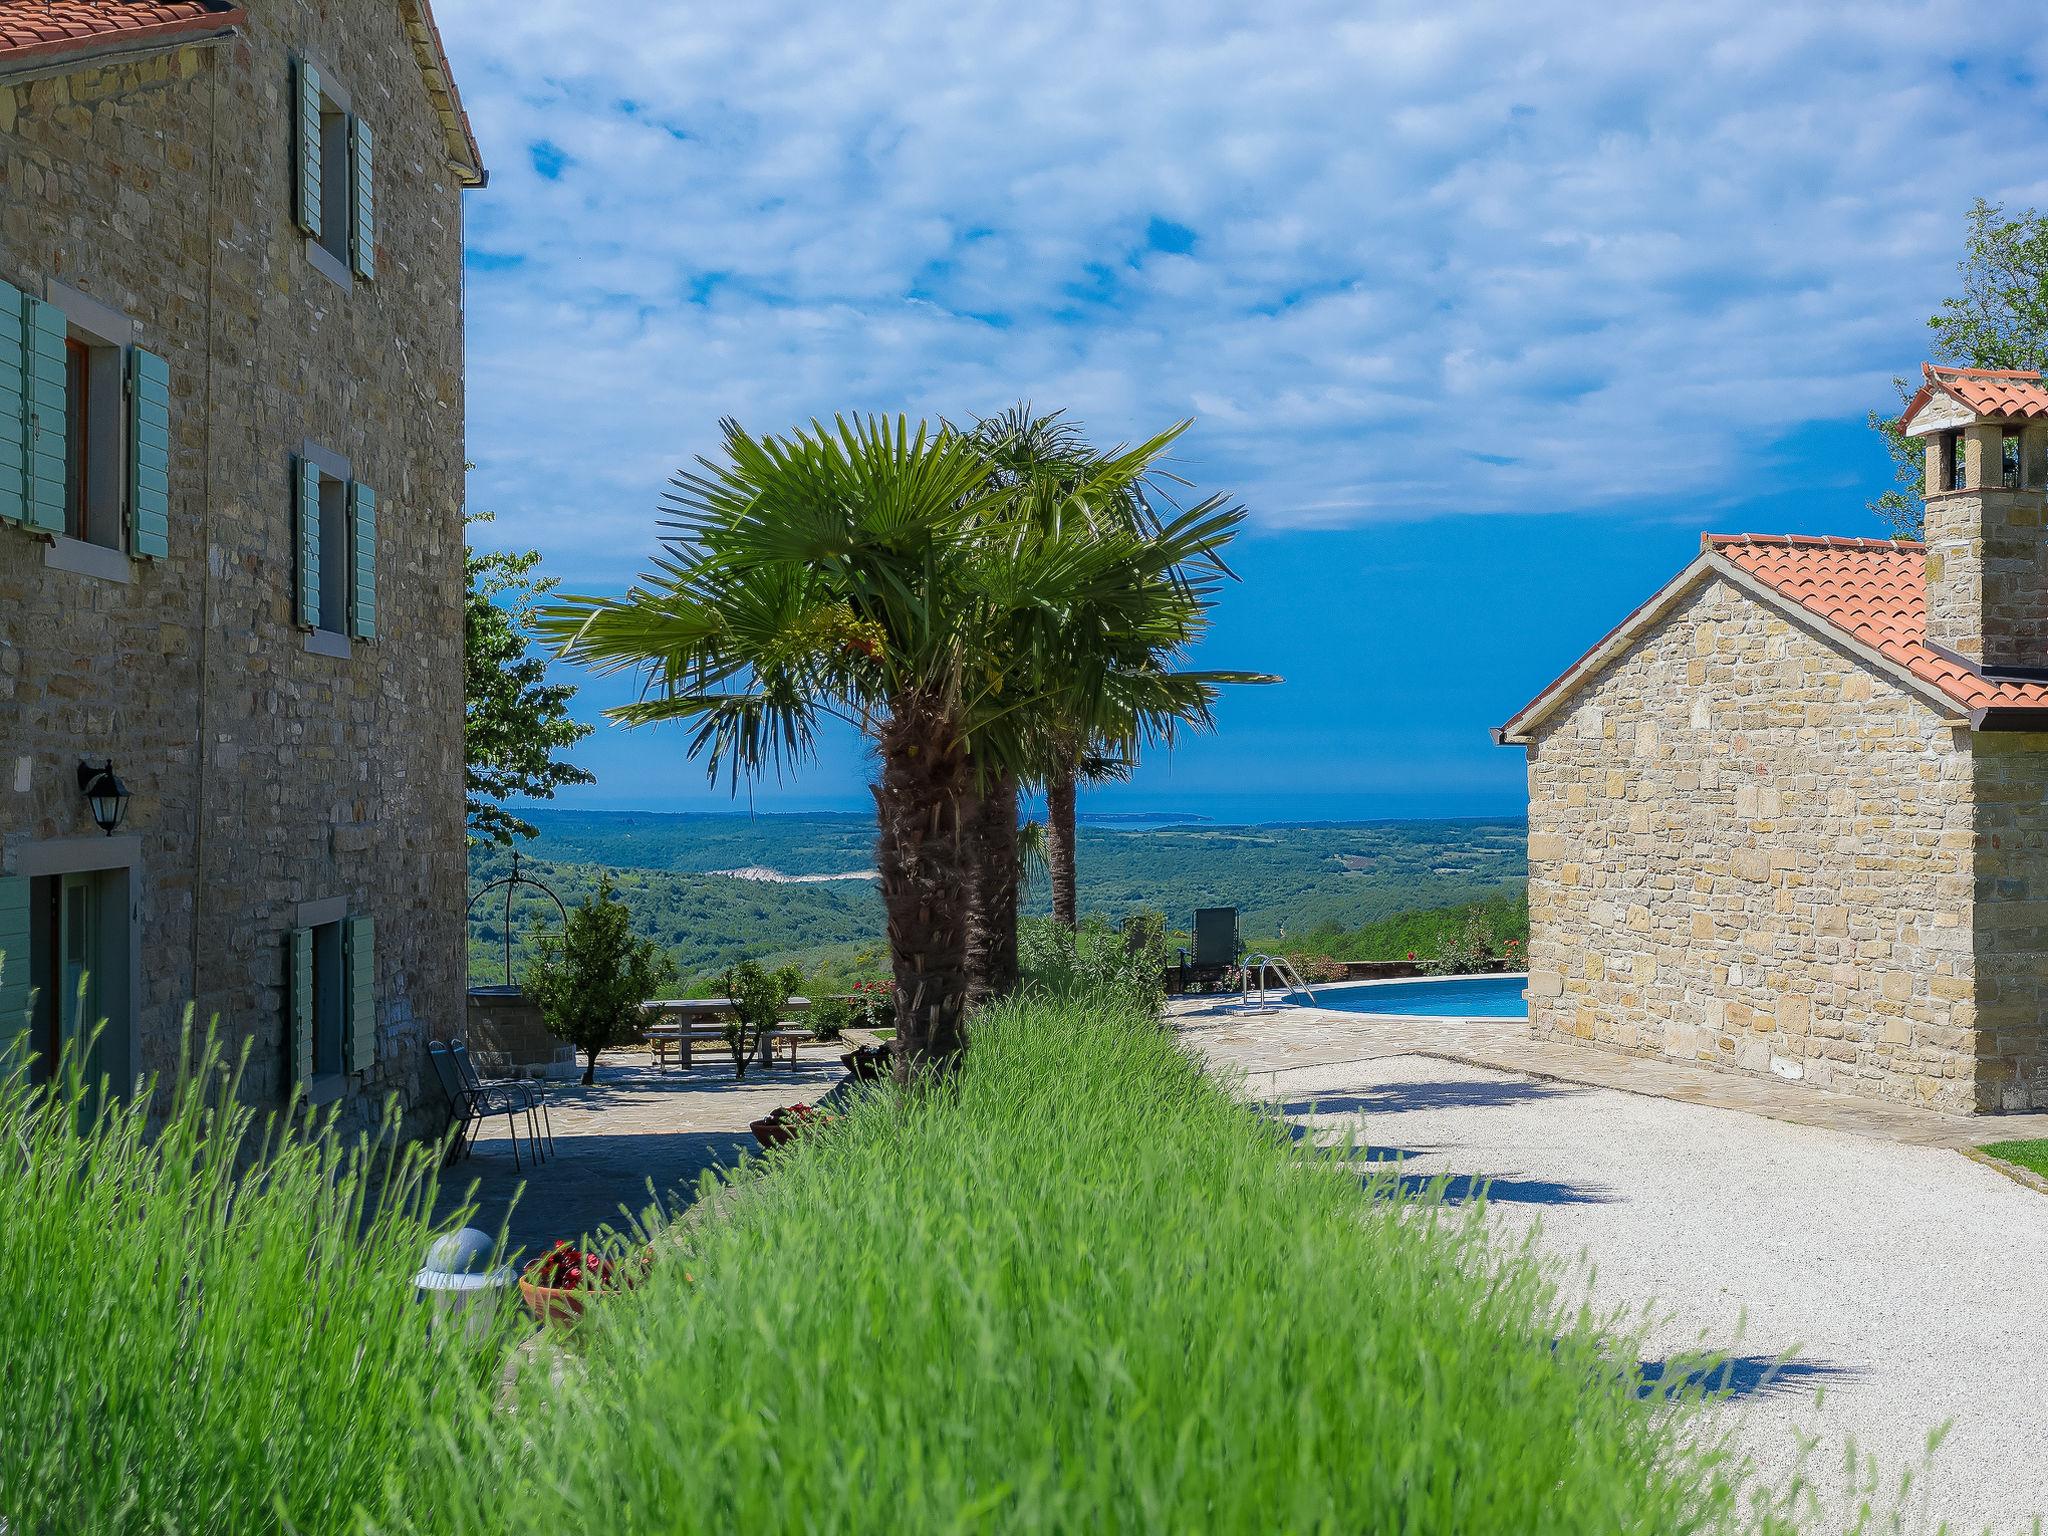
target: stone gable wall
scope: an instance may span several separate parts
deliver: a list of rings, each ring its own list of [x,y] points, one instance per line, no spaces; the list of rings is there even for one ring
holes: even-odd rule
[[[1531,1029],[1537,1035],[1800,1079],[1822,1087],[1956,1110],[1976,1109],[1973,792],[1970,741],[1930,705],[1717,576],[1708,578],[1661,622],[1540,726],[1529,752]]]
[[[37,536],[0,529],[0,865],[19,842],[90,832],[71,772],[80,756],[112,755],[135,794],[127,828],[143,837],[141,1068],[167,1065],[187,1000],[252,1046],[251,1093],[275,1099],[287,1078],[284,941],[298,903],[339,898],[376,919],[379,1066],[351,1084],[353,1120],[395,1091],[415,1132],[436,1130],[446,1117],[438,1086],[422,1079],[424,1034],[453,1030],[464,1004],[462,761],[462,205],[442,130],[391,0],[283,0],[253,8],[241,38],[0,88],[0,276],[37,293],[52,275],[141,322],[140,342],[170,359],[172,392],[171,554],[120,585],[47,569]],[[344,659],[310,654],[292,616],[291,456],[308,437],[339,454],[378,492],[378,638]],[[302,50],[343,87],[376,134],[377,279],[345,290],[313,267],[292,221],[291,55]]]

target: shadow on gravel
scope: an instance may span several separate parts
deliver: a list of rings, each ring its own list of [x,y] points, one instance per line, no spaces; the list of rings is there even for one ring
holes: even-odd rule
[[[1850,1378],[1858,1373],[1852,1368],[1819,1361],[1753,1355],[1724,1357],[1719,1360],[1692,1355],[1638,1362],[1638,1396],[1645,1399],[1689,1395],[1736,1401],[1765,1396],[1803,1396],[1829,1381]]]
[[[1483,1200],[1491,1204],[1515,1204],[1548,1206],[1613,1204],[1619,1197],[1604,1188],[1543,1179],[1522,1179],[1476,1175],[1389,1174],[1376,1172],[1364,1175],[1361,1181],[1367,1192],[1381,1198],[1407,1200],[1432,1200],[1449,1205],[1461,1205]]]
[[[1282,1115],[1386,1114],[1438,1109],[1507,1107],[1559,1097],[1580,1091],[1570,1086],[1542,1080],[1456,1080],[1389,1084],[1350,1094],[1341,1094],[1284,1102],[1273,1106]]]

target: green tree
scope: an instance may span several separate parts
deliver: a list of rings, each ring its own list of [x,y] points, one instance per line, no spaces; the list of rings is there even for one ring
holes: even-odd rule
[[[1966,215],[1965,254],[1959,265],[1963,294],[1944,300],[1940,311],[1927,322],[1933,337],[1934,361],[1968,367],[2033,370],[2048,367],[2048,217],[2030,209],[2008,217],[2004,207],[1978,198]],[[1885,438],[1895,461],[1897,485],[1868,505],[1901,537],[1920,538],[1924,524],[1924,457],[1922,446],[1899,431],[1896,413],[1886,417],[1872,411],[1868,423]],[[1917,380],[1893,379],[1903,405],[1919,387]]]
[[[725,422],[725,457],[674,477],[664,559],[623,598],[568,597],[542,614],[541,631],[599,670],[640,670],[644,697],[610,712],[629,726],[673,719],[693,726],[689,750],[734,781],[808,761],[822,720],[845,720],[868,736],[877,754],[878,863],[891,952],[901,1073],[949,1063],[964,1046],[969,889],[974,857],[962,818],[984,784],[1028,770],[1050,666],[1074,617],[1126,638],[1125,650],[1101,663],[1111,674],[1173,627],[1159,618],[1163,595],[1181,591],[1178,570],[1232,535],[1243,513],[1204,504],[1144,537],[1056,517],[1035,533],[1002,512],[1013,490],[993,481],[985,458],[964,435],[895,417],[800,429],[785,437],[756,438]],[[1066,500],[1114,494],[1115,481],[1142,475],[1179,429],[1099,463]]]
[[[757,1057],[765,1040],[781,1023],[804,978],[795,966],[785,966],[770,972],[751,958],[727,969],[722,979],[726,997],[732,1003],[734,1017],[725,1025],[724,1034],[733,1060],[736,1080],[744,1080],[748,1064]]]
[[[533,650],[530,637],[537,606],[558,583],[533,575],[540,558],[537,552],[480,551],[471,545],[466,552],[465,648],[465,801],[471,842],[503,844],[537,835],[535,827],[506,810],[501,802],[512,795],[548,800],[561,785],[593,782],[593,775],[556,756],[590,734],[592,727],[572,719],[566,709],[574,687],[546,682],[547,659]],[[475,513],[465,519],[471,525],[492,520],[492,513]]]
[[[655,942],[632,934],[630,910],[615,897],[609,877],[604,877],[590,898],[570,912],[562,934],[542,937],[538,957],[530,962],[522,979],[523,991],[539,1008],[550,1030],[582,1052],[587,1062],[582,1082],[592,1084],[601,1052],[632,1039],[644,1021],[644,1003],[660,996],[674,976],[672,961]]]

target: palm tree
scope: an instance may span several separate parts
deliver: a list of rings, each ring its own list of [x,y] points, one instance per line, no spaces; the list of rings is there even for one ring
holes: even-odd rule
[[[878,863],[892,955],[901,1073],[947,1064],[962,1050],[973,844],[962,822],[985,787],[1027,769],[1066,627],[1078,615],[1134,656],[1168,627],[1161,594],[1180,594],[1179,569],[1231,534],[1238,516],[1209,508],[1175,518],[1149,537],[1100,537],[1059,516],[1026,524],[1003,510],[1017,489],[994,482],[987,461],[963,435],[897,418],[803,428],[785,437],[752,437],[733,421],[723,423],[725,458],[676,475],[666,502],[664,555],[624,598],[566,597],[543,614],[541,628],[568,655],[603,671],[639,671],[643,697],[609,713],[628,726],[675,719],[693,727],[688,750],[734,782],[808,761],[822,721],[845,720],[869,738],[877,753]],[[1101,462],[1072,499],[1140,474],[1172,438],[1171,433]]]
[[[1148,639],[1152,649],[1116,656],[1118,688],[1107,690],[1090,663],[1108,659],[1086,655],[1089,645],[1120,645],[1129,638],[1076,625],[1062,675],[1044,680],[1050,705],[1037,731],[1037,766],[1047,794],[1045,846],[1055,920],[1070,929],[1077,927],[1076,784],[1128,778],[1141,745],[1170,742],[1180,728],[1206,728],[1221,684],[1277,682],[1272,676],[1242,672],[1176,673],[1172,669],[1207,625],[1208,590],[1231,574],[1220,557],[1221,538],[1173,576],[1180,595],[1168,621]],[[1090,447],[1081,429],[1058,411],[1041,415],[1022,402],[998,416],[978,421],[972,437],[992,466],[992,477],[1017,493],[997,509],[1005,515],[1078,517],[1090,531],[1142,539],[1166,526],[1156,504],[1172,505],[1190,483],[1158,467],[1156,455],[1147,455],[1137,474],[1100,475],[1101,464],[1127,460],[1121,451],[1104,456]],[[985,868],[985,881],[1010,893],[1010,975],[1014,978],[1015,861],[1006,868]],[[1225,497],[1211,496],[1192,509],[1193,516],[1225,514],[1233,536],[1243,508],[1225,508]],[[1164,441],[1170,441],[1190,424],[1183,421]],[[1000,963],[992,957],[988,968],[1000,976]]]

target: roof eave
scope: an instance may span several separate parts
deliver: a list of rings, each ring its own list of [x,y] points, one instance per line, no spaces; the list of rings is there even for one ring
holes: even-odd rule
[[[1702,553],[1642,603],[1511,718],[1492,732],[1497,745],[1525,745],[1531,740],[1529,733],[1576,692],[1580,685],[1605,667],[1609,660],[1667,612],[1710,568],[1711,553],[1703,548]]]
[[[0,81],[16,82],[25,77],[49,76],[185,46],[218,42],[237,35],[247,15],[239,5],[233,9],[107,33],[75,38],[60,38],[0,52]]]
[[[1717,575],[1828,643],[1835,644],[1886,675],[1941,714],[1949,723],[1974,729],[2048,729],[2048,710],[1972,710],[1963,702],[1751,574],[1707,544],[1700,555],[1619,624],[1510,720],[1492,732],[1496,745],[1528,745],[1533,731],[1641,634],[1665,616],[1677,600],[1708,574]],[[2030,715],[2034,723],[1979,725],[1979,718],[1986,716]]]
[[[433,106],[441,120],[449,149],[449,165],[464,188],[482,188],[488,184],[489,174],[457,88],[442,40],[427,0],[401,0],[405,23]]]

